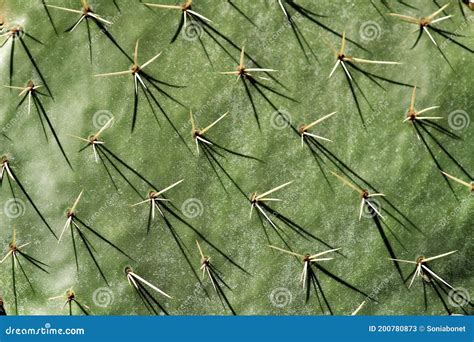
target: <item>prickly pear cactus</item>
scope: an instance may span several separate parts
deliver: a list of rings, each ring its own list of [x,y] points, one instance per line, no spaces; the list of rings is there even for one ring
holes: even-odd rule
[[[473,131],[470,121],[474,108],[472,99],[474,14],[466,1],[449,1],[449,6],[429,0],[385,1],[228,0],[162,1],[44,1],[0,0],[1,36],[0,67],[0,151],[1,155],[0,234],[3,261],[0,265],[0,303],[8,315],[71,314],[118,315],[172,314],[307,315],[329,314],[348,315],[471,314],[474,283],[472,159]]]

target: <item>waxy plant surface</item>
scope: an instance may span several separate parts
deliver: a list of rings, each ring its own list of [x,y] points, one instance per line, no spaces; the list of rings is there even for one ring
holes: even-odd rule
[[[9,39],[0,49],[0,152],[58,239],[76,199],[83,193],[73,215],[131,257],[129,258],[82,226],[74,227],[78,269],[69,226],[58,243],[19,186],[4,168],[0,198],[0,242],[2,257],[8,254],[15,229],[17,247],[40,263],[47,273],[15,251],[0,265],[0,294],[7,314],[16,315],[11,257],[16,254],[15,283],[19,315],[69,314],[68,303],[72,314],[115,315],[146,315],[151,313],[177,315],[316,315],[324,314],[401,315],[473,314],[474,283],[473,192],[468,188],[474,171],[473,88],[474,13],[465,3],[454,1],[435,18],[450,17],[429,25],[450,32],[459,45],[427,27],[438,46],[424,30],[413,50],[420,26],[387,13],[396,13],[417,18],[426,17],[440,9],[433,1],[298,1],[194,0],[185,26],[171,44],[183,14],[182,10],[151,7],[139,1],[91,1],[89,5],[106,23],[108,35],[102,33],[90,16],[69,32],[81,15],[51,6],[81,10],[81,1],[41,1],[0,0],[3,41],[16,24],[24,28],[19,37]],[[138,108],[133,132],[135,82],[132,74],[99,77],[94,75],[128,70],[133,62],[111,41],[111,37],[132,58],[137,43],[139,65],[162,53],[142,70],[152,78],[182,87],[159,86],[176,101],[159,92],[142,76],[137,80]],[[9,89],[12,39],[15,43],[11,86],[25,87],[31,79],[42,94],[37,95],[71,164],[71,170],[45,120],[41,121],[33,100],[28,114],[28,96],[19,107],[21,90]],[[114,164],[134,185],[136,192],[110,163],[104,168],[101,154],[96,160],[92,145],[79,152],[88,142],[80,140],[96,133],[106,124],[99,137],[104,146],[151,183],[155,189],[115,160]],[[330,78],[345,31],[345,55],[367,60],[401,62],[397,64],[377,64],[352,61],[355,66],[404,86],[362,74],[343,60],[351,79],[340,63]],[[415,110],[437,107],[418,116],[433,117],[434,126],[415,118],[420,135],[406,118],[415,84],[416,90]],[[425,263],[443,282],[421,267],[409,289],[416,264],[395,263],[388,258],[411,260],[436,256],[458,251]],[[149,228],[150,203],[135,204],[181,180],[185,180],[166,191],[158,202]],[[155,103],[156,120],[144,94],[149,88],[183,139],[185,145]],[[334,112],[338,112],[305,131],[331,141],[304,134],[304,147],[298,129]],[[198,130],[229,113],[202,135],[192,135],[191,110]],[[243,46],[245,68],[258,69],[237,75],[220,73],[237,70]],[[361,189],[386,195],[366,198],[360,218]],[[171,297],[124,273],[126,267]],[[259,201],[258,195],[292,181],[266,197],[282,201]],[[104,280],[86,248],[90,247],[109,285]],[[160,305],[140,298],[144,288]],[[361,120],[349,83],[356,94],[365,124]],[[181,5],[177,1],[149,0],[156,4]],[[468,184],[443,177],[440,169]],[[312,259],[302,257],[337,249]],[[321,146],[331,153],[332,159],[317,149]],[[35,68],[19,40],[26,44]],[[73,289],[75,299],[67,298],[66,291]],[[220,146],[254,159],[232,154]],[[306,17],[310,17],[334,31],[330,31]],[[87,25],[90,29],[91,61]],[[299,254],[295,257],[277,248]],[[396,264],[407,281],[403,283]],[[146,301],[155,308],[148,311]],[[21,266],[35,291],[30,287]]]

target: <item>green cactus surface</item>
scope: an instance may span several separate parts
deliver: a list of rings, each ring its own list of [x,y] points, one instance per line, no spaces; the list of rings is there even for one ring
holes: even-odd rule
[[[181,1],[147,0],[151,3],[184,7],[164,8],[148,5],[144,1],[0,0],[1,37],[0,60],[0,154],[2,158],[0,204],[0,241],[3,261],[0,265],[0,298],[8,315],[161,315],[352,315],[436,315],[473,313],[474,279],[473,157],[474,133],[470,119],[474,110],[472,98],[474,74],[474,13],[464,1],[411,1],[209,0]],[[409,109],[415,85],[416,95],[413,108]],[[456,251],[432,261],[424,259]],[[416,263],[394,262],[390,258],[408,260]],[[102,75],[127,70],[121,75]],[[269,195],[264,193],[285,184]]]

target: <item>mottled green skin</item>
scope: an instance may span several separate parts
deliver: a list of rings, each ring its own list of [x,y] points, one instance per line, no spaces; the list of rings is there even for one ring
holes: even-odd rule
[[[80,248],[81,270],[77,276],[69,234],[59,246],[28,204],[22,217],[10,219],[0,211],[0,243],[6,253],[13,226],[17,229],[19,243],[35,242],[24,250],[52,266],[48,275],[29,268],[36,294],[27,289],[19,275],[19,314],[67,314],[60,300],[47,300],[73,287],[78,298],[97,315],[143,315],[148,313],[126,280],[122,269],[128,265],[173,296],[172,300],[160,298],[172,315],[227,314],[214,294],[209,300],[194,291],[197,282],[162,223],[146,235],[146,208],[129,208],[140,199],[121,181],[122,194],[117,194],[100,165],[93,162],[90,150],[78,154],[81,143],[67,134],[86,136],[96,131],[92,119],[97,110],[109,110],[117,122],[102,136],[108,147],[162,188],[184,177],[185,182],[167,193],[179,209],[186,198],[199,198],[205,211],[189,221],[253,275],[248,277],[203,243],[203,247],[235,290],[228,297],[239,315],[321,315],[315,297],[305,306],[303,290],[298,280],[301,267],[294,258],[270,250],[255,214],[249,221],[249,205],[228,181],[226,195],[203,156],[196,155],[190,132],[188,110],[165,99],[164,104],[195,154],[185,148],[162,117],[159,129],[143,99],[134,134],[130,134],[132,110],[132,82],[129,77],[93,78],[93,74],[127,69],[131,64],[102,34],[93,44],[94,62],[89,62],[86,28],[83,24],[72,33],[62,33],[76,19],[76,14],[50,9],[60,36],[55,35],[39,1],[1,1],[9,22],[21,21],[28,31],[47,45],[28,44],[56,98],[44,101],[75,170],[70,171],[52,140],[47,145],[35,113],[24,117],[5,132],[15,143],[1,139],[0,152],[13,157],[12,165],[58,235],[65,222],[65,212],[82,189],[84,193],[77,215],[87,220],[111,199],[114,203],[94,219],[93,226],[133,256],[137,262],[131,262],[100,242],[93,240],[111,285],[114,301],[105,308],[95,305],[92,293],[105,285],[84,249]],[[452,183],[462,204],[456,201],[426,151],[409,126],[402,123],[412,94],[409,88],[387,85],[385,92],[364,78],[360,82],[373,105],[388,104],[374,114],[361,99],[368,124],[364,131],[341,69],[327,79],[335,60],[324,39],[338,47],[340,39],[304,19],[298,23],[319,58],[306,61],[290,28],[271,38],[284,24],[284,16],[275,1],[235,1],[259,26],[253,27],[224,1],[196,0],[193,8],[214,21],[213,25],[241,46],[264,67],[278,69],[277,77],[299,103],[272,97],[278,107],[291,113],[294,125],[310,122],[334,110],[339,113],[319,126],[315,131],[335,142],[324,144],[384,193],[426,233],[407,232],[390,218],[386,221],[399,236],[407,250],[393,242],[398,257],[412,260],[421,255],[431,256],[457,249],[457,253],[432,264],[436,271],[455,286],[465,288],[474,296],[473,202],[467,189]],[[216,71],[234,70],[236,64],[206,36],[202,36],[214,64],[211,68],[198,42],[185,41],[181,35],[173,45],[168,44],[180,19],[178,12],[162,10],[151,11],[137,1],[117,1],[122,10],[109,31],[131,55],[136,41],[140,37],[140,58],[142,62],[164,51],[148,71],[164,80],[187,87],[171,92],[197,113],[209,100],[211,105],[196,118],[202,128],[228,110],[231,114],[210,131],[209,137],[225,146],[265,159],[265,165],[232,157],[223,163],[249,195],[254,191],[262,192],[293,179],[294,183],[276,195],[286,201],[273,206],[344,252],[347,258],[338,256],[324,266],[377,298],[379,303],[369,302],[359,313],[367,315],[424,315],[421,281],[408,291],[402,284],[371,219],[358,220],[358,196],[333,178],[331,191],[308,150],[300,146],[300,140],[290,129],[276,130],[271,124],[273,109],[255,95],[263,131],[258,130],[241,83]],[[444,116],[443,126],[448,127],[447,116],[454,110],[474,111],[472,98],[473,60],[470,54],[451,43],[444,50],[459,75],[451,70],[425,35],[415,50],[409,50],[417,35],[410,33],[415,27],[392,18],[383,19],[367,1],[312,2],[300,0],[301,4],[329,17],[320,20],[366,46],[370,54],[348,44],[348,51],[358,57],[404,62],[397,66],[368,65],[367,70],[418,86],[417,108],[440,105],[435,115]],[[321,275],[323,286],[336,314],[349,315],[364,299]],[[457,141],[442,137],[441,142],[473,173],[472,149],[474,136],[472,125],[459,133],[463,140]],[[3,128],[16,115],[17,93],[4,88],[0,93],[0,123]],[[13,84],[24,85],[34,74],[24,52],[17,48]],[[7,311],[13,312],[10,267],[6,264],[0,266],[0,287]],[[414,0],[419,12],[394,3],[394,11],[423,17],[437,9],[430,1]],[[197,271],[200,259],[195,244],[196,236],[179,223],[176,227],[190,251]],[[362,24],[371,20],[381,27],[380,38],[365,42],[358,33]],[[275,288],[288,288],[293,300],[284,307],[273,306],[270,296]],[[294,237],[292,243],[297,251],[314,253],[322,250],[322,245]],[[111,19],[118,13],[111,1],[92,1],[97,12]],[[464,23],[456,4],[447,10],[457,16],[442,23],[442,27],[453,31]],[[1,84],[8,84],[8,47],[0,50]],[[439,300],[430,291],[428,314],[445,314]],[[457,168],[435,148],[448,172],[461,176]],[[78,1],[48,1],[62,6],[79,7]],[[0,199],[2,206],[11,196],[4,186]],[[472,24],[465,26],[462,34],[473,36]],[[212,99],[227,91],[222,102]],[[407,275],[412,266],[401,265]],[[150,190],[147,186],[140,187],[144,195]],[[462,41],[472,47],[472,38]],[[325,170],[335,170],[329,162]],[[439,224],[448,217],[447,225]],[[282,246],[275,237],[273,243]]]

